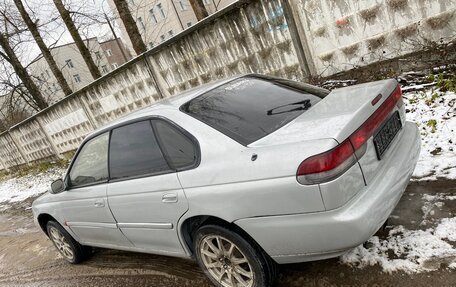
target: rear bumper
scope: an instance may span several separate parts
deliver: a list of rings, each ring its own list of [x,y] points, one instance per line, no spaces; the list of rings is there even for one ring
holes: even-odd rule
[[[389,216],[399,201],[409,182],[418,159],[420,150],[420,136],[417,126],[412,123],[405,123],[403,134],[392,155],[388,157],[387,161],[372,182],[342,207],[331,211],[293,215],[263,217],[242,219],[234,222],[255,239],[260,246],[278,263],[284,264],[323,259],[338,256],[350,249],[364,243],[379,229]]]

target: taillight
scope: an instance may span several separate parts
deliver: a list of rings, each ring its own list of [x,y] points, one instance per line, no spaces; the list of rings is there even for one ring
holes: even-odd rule
[[[297,176],[299,182],[303,184],[315,184],[332,180],[350,168],[356,161],[353,148],[349,140],[347,138],[344,142],[332,149],[323,153],[310,157],[301,163],[298,169]]]
[[[303,161],[300,165],[297,172],[297,179],[302,184],[316,184],[326,182],[335,179],[341,175],[357,162],[357,158],[359,159],[366,152],[366,142],[376,131],[394,108],[395,105],[401,107],[403,103],[402,98],[402,93],[399,85],[395,90],[367,120],[347,139],[333,149],[311,157]]]
[[[393,109],[396,104],[400,107],[399,103],[402,103],[402,93],[399,85],[395,90],[382,104],[368,119],[365,123],[362,124],[360,128],[352,134],[349,138],[350,142],[352,143],[355,150],[359,149],[375,132],[378,128],[384,121]]]

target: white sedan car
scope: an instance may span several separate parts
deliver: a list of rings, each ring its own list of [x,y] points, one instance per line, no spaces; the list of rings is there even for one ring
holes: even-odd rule
[[[383,224],[396,206],[412,175],[420,150],[420,137],[416,125],[406,122],[401,90],[396,80],[385,80],[329,91],[297,82],[261,75],[245,75],[210,84],[160,102],[106,126],[87,137],[76,153],[64,178],[53,182],[50,192],[37,199],[33,205],[35,220],[67,261],[77,264],[87,258],[92,246],[196,259],[201,268],[216,286],[270,286],[274,280],[277,264],[301,262],[338,256],[369,239]]]

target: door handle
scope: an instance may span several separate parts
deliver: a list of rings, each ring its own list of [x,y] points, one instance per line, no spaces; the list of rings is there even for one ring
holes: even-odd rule
[[[178,195],[174,193],[167,193],[162,196],[162,202],[165,203],[174,203],[178,202]]]
[[[97,208],[101,208],[105,206],[104,199],[97,199],[94,204],[95,207]]]

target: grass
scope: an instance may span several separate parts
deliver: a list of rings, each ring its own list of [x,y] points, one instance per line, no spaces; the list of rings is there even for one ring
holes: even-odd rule
[[[21,177],[32,174],[37,174],[45,172],[52,168],[65,168],[68,166],[69,162],[73,155],[67,155],[62,158],[63,159],[45,161],[34,163],[30,165],[24,165],[18,168],[14,168],[9,171],[4,170],[0,172],[0,181],[2,181],[12,177]]]
[[[431,96],[432,97],[425,100],[426,105],[430,106],[435,103],[436,100],[440,98],[440,94],[437,92],[433,92]]]
[[[54,167],[65,167],[68,165],[68,161],[65,159],[60,159],[62,160],[48,161],[42,162],[23,167],[16,171],[14,175],[20,177],[30,174],[42,173]]]
[[[444,92],[449,91],[456,92],[456,74],[454,74],[449,77],[445,77],[445,75],[441,73],[437,76],[437,85],[443,93]]]
[[[0,171],[0,182],[8,178],[8,174],[9,175],[7,171]]]
[[[427,121],[426,125],[431,128],[431,133],[435,133],[437,129],[437,121],[434,119],[430,119],[432,120]]]

